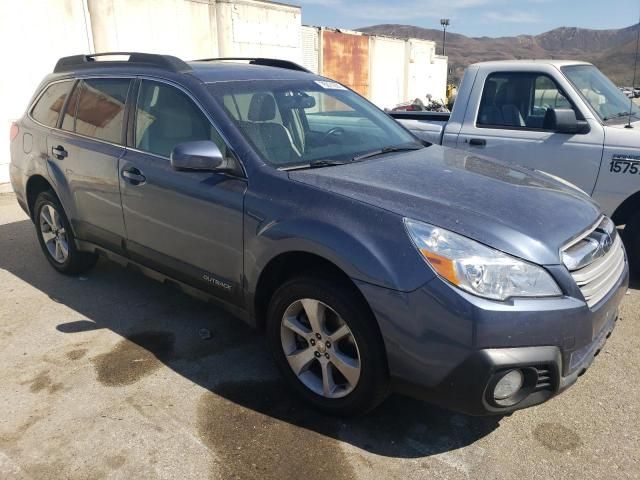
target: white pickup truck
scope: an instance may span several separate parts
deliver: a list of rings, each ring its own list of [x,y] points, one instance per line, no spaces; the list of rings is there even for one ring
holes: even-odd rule
[[[451,114],[423,112],[390,112],[391,115],[424,140],[449,147],[466,150],[548,173],[566,180],[591,195],[618,225],[626,225],[624,234],[632,265],[640,272],[640,110],[603,74],[593,65],[577,61],[529,60],[478,63],[467,67]]]

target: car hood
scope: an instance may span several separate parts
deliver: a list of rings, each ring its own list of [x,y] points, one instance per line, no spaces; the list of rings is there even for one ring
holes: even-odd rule
[[[627,152],[632,155],[638,155],[637,149],[640,149],[640,121],[636,121],[631,123],[632,128],[627,128],[627,123],[622,123],[614,125],[605,125],[605,147],[612,149],[633,149],[637,151]],[[619,153],[625,154],[624,151]]]
[[[387,155],[360,162],[338,166],[288,172],[291,179],[393,212],[401,216],[423,221],[458,233],[510,254],[535,263],[548,265],[560,263],[559,252],[563,245],[594,224],[601,214],[598,205],[582,192],[540,173],[494,161],[465,152],[434,145],[417,151]]]

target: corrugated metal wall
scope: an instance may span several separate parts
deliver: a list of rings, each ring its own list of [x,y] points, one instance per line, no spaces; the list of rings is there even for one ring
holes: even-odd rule
[[[435,55],[435,42],[415,39],[406,40],[386,37],[364,35],[357,32],[342,31],[303,26],[301,36],[301,44],[303,63],[306,68],[343,83],[369,99],[379,107],[385,109],[392,108],[401,103],[418,98],[427,103],[427,95],[431,95],[434,99],[443,100],[446,95],[446,81],[447,59]]]
[[[338,81],[351,88],[365,97],[369,97],[369,37],[364,35],[347,34],[335,31],[322,30],[322,74]]]
[[[320,29],[316,27],[302,26],[301,33],[302,66],[315,73],[319,73],[320,69],[319,59],[320,49],[320,37],[319,39]]]

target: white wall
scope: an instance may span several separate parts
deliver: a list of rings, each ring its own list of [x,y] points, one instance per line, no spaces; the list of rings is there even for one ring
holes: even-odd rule
[[[302,62],[300,43],[301,8],[254,0],[0,0],[0,42],[3,46],[3,74],[0,78],[0,183],[8,182],[9,145],[8,136],[11,120],[19,118],[23,113],[29,99],[44,76],[52,71],[56,61],[62,56],[110,51],[140,51],[173,54],[186,60],[222,56],[268,56]]]
[[[117,51],[136,51],[171,54],[189,60],[200,58],[214,57],[218,55],[215,9],[205,0],[87,0],[96,52]]]
[[[65,55],[111,51],[143,51],[173,54],[187,60],[205,57],[228,56],[258,56],[288,59],[302,64],[314,72],[322,71],[322,37],[316,27],[302,27],[300,7],[256,0],[0,0],[0,41],[3,46],[3,73],[0,77],[0,184],[8,181],[9,146],[8,135],[11,121],[22,116],[29,99],[44,76],[52,71],[56,61]],[[368,86],[369,98],[381,108],[392,107],[399,103],[418,97],[424,101],[428,92],[438,99],[446,97],[447,58],[435,56],[435,44],[428,41],[370,37]]]
[[[8,182],[9,144],[9,132],[11,121],[22,116],[29,100],[44,76],[52,71],[55,64],[59,57],[89,51],[91,47],[91,35],[84,22],[85,14],[82,0],[25,0],[15,1],[1,0],[0,5],[0,42],[3,46],[2,51],[3,73],[0,77],[0,183]]]
[[[218,40],[220,56],[227,57],[268,57],[285,59],[300,63],[302,59],[300,46],[301,24],[301,8],[281,4],[248,0],[217,0],[215,7],[216,11],[218,30]]]

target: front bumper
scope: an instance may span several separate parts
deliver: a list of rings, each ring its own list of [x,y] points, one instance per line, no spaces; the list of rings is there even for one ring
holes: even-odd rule
[[[620,304],[628,287],[628,270],[627,266],[616,285],[602,301],[591,309],[581,300],[567,296],[561,298],[518,300],[507,303],[489,301],[465,294],[437,279],[413,292],[405,293],[382,289],[363,283],[357,284],[374,310],[385,343],[390,372],[396,390],[451,409],[474,415],[502,414],[544,402],[569,387],[586,371],[614,328]],[[493,402],[493,380],[501,373],[513,368],[524,368],[527,395],[513,406],[499,406]]]
[[[447,408],[471,415],[507,414],[513,411],[539,404],[562,392],[571,386],[589,367],[611,334],[617,319],[617,315],[607,323],[598,336],[589,346],[588,353],[574,371],[566,376],[562,376],[562,356],[560,348],[549,346],[485,349],[477,351],[471,355],[451,373],[435,388],[425,389],[411,382],[396,379],[395,386],[396,390]],[[522,395],[524,399],[511,406],[499,406],[493,399],[493,388],[496,378],[510,369],[519,369],[526,372]]]

